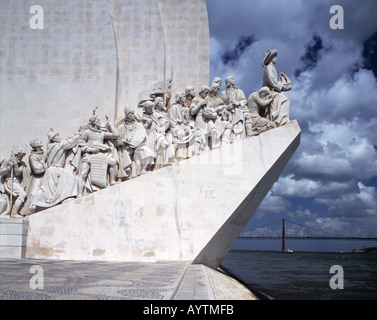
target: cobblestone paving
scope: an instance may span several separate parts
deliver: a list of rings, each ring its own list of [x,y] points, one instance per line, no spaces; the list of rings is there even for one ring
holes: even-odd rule
[[[129,300],[150,299],[155,300],[172,299],[181,281],[187,267],[186,263],[150,263],[83,261],[37,260],[21,259],[0,259],[0,300],[92,300]],[[41,274],[39,270],[43,270],[43,288],[32,289],[33,285],[42,285],[36,279]],[[33,272],[31,268],[36,265],[38,270]]]

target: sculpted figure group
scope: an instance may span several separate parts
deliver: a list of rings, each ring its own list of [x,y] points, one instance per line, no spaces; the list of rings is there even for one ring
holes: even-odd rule
[[[262,89],[252,93],[246,100],[244,92],[236,86],[235,78],[231,75],[225,79],[225,89],[220,93],[221,79],[216,77],[209,86],[203,85],[196,94],[194,87],[188,86],[184,92],[176,92],[170,107],[166,107],[163,93],[139,104],[139,111],[135,111],[131,106],[124,106],[124,116],[116,125],[109,123],[107,116],[105,123],[101,123],[95,109],[87,124],[79,128],[77,132],[63,140],[55,130],[51,129],[47,134],[48,144],[45,152],[42,143],[38,138],[30,141],[31,150],[28,159],[24,160],[27,151],[20,148],[0,162],[0,215],[18,218],[31,214],[117,183],[163,167],[180,160],[188,158],[233,142],[285,124],[289,119],[289,101],[282,92],[290,90],[292,86],[288,77],[284,74],[278,75],[275,67],[277,50],[267,50],[262,64],[265,69]]]

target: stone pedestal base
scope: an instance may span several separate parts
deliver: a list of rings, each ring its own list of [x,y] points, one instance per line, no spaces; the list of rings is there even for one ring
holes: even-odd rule
[[[0,258],[24,258],[25,254],[27,238],[28,228],[28,224],[29,224],[27,220],[23,220],[4,218],[0,218]]]

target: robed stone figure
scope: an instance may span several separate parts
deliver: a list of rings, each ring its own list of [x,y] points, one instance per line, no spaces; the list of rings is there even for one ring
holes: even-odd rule
[[[291,90],[292,85],[289,79],[286,75],[282,73],[278,75],[275,65],[277,61],[277,50],[273,49],[266,52],[263,60],[262,65],[265,68],[263,78],[263,87],[267,87],[271,92],[271,94],[274,99],[272,106],[271,114],[269,120],[273,122],[278,126],[285,124],[289,119],[289,114],[290,102],[287,98],[282,92]]]

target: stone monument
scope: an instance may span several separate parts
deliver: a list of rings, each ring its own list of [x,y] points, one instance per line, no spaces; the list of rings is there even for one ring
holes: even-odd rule
[[[70,1],[62,1],[53,11],[50,0],[46,0],[44,28],[37,37],[51,51],[68,41],[66,34],[43,34],[49,26],[58,31],[63,15],[58,11],[72,12],[76,24],[72,41],[75,50],[46,57],[52,72],[43,73],[39,79],[53,82],[41,96],[45,102],[53,101],[50,111],[29,97],[29,89],[25,89],[20,96],[24,108],[16,122],[15,108],[7,108],[6,100],[14,105],[20,80],[28,84],[33,75],[32,71],[22,73],[13,71],[19,66],[7,69],[7,80],[1,77],[1,85],[6,93],[1,102],[1,110],[10,121],[1,123],[16,133],[1,150],[9,154],[0,159],[0,211],[3,233],[15,229],[14,221],[19,221],[17,239],[23,258],[58,259],[144,261],[189,261],[217,268],[299,144],[300,129],[296,121],[289,121],[289,101],[281,92],[292,88],[288,76],[277,77],[275,66],[277,50],[268,50],[264,58],[264,87],[246,98],[242,89],[236,87],[235,76],[225,78],[226,89],[220,93],[221,79],[216,78],[208,87],[208,25],[205,1],[142,0],[82,1],[75,12]],[[29,134],[36,135],[29,139],[31,150],[26,163],[23,159],[28,152],[21,145]],[[14,49],[3,64],[8,66],[9,59],[21,58],[24,52]],[[46,152],[40,138],[47,131]],[[14,35],[14,30],[3,27],[7,34]],[[93,111],[82,105],[96,105]],[[12,152],[13,143],[21,146]],[[20,130],[24,120],[27,130]],[[189,12],[197,15],[191,20]],[[36,44],[28,44],[33,51]],[[62,131],[66,139],[59,138]],[[55,20],[47,19],[49,13]],[[77,34],[82,35],[79,43]],[[81,64],[82,57],[88,58]],[[19,70],[24,67],[20,61]]]

